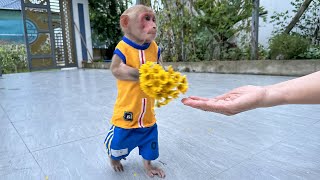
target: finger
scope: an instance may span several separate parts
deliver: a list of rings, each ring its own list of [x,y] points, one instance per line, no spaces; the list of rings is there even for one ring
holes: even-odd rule
[[[160,171],[156,170],[151,170],[151,171],[153,175],[157,175],[160,176]]]
[[[114,171],[117,172],[117,167],[115,166],[113,166]]]
[[[189,98],[193,100],[196,100],[207,101],[210,99],[208,98],[207,98],[196,96],[190,96]]]
[[[124,170],[123,166],[121,164],[119,168],[120,172],[123,172]]]
[[[186,98],[184,98],[180,101],[183,103],[188,99]]]
[[[229,115],[229,112],[225,109],[227,109],[225,106],[227,102],[231,103],[229,102],[231,101],[227,101],[218,99],[212,99],[209,101],[203,101],[188,99],[187,99],[183,101],[184,105],[185,105],[198,109],[206,111],[218,113],[226,115]]]
[[[204,98],[191,96],[192,97],[184,98],[180,101],[185,104],[189,102],[190,101],[208,101],[209,99],[208,98]]]
[[[148,174],[149,177],[154,177],[154,175],[152,171],[149,171]]]
[[[207,101],[201,101],[189,99],[187,99],[183,101],[184,105],[185,105],[195,108],[204,110]]]
[[[160,170],[159,175],[161,178],[165,178],[165,174],[163,170]]]
[[[185,105],[192,106],[192,108],[194,104],[198,104],[207,102],[209,100],[194,99],[189,98],[185,98],[180,101]]]

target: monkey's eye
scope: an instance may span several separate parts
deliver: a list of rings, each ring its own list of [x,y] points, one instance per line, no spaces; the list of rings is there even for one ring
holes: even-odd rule
[[[152,18],[148,15],[144,17],[146,18],[145,19],[148,21],[152,20],[150,19]]]

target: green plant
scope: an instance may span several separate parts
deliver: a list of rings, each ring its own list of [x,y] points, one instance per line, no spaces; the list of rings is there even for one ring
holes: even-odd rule
[[[301,36],[297,34],[290,35],[288,34],[280,34],[276,35],[270,39],[270,47],[269,45],[270,51],[270,55],[272,59],[279,59],[279,58],[279,56],[283,56],[280,59],[296,59],[300,56],[299,55],[307,51],[308,48],[310,43],[309,40],[308,40]]]
[[[264,45],[259,44],[258,54],[258,58],[261,60],[265,60],[270,58],[269,56],[269,52],[268,49],[263,46]]]
[[[2,71],[4,74],[13,73],[24,72],[28,71],[28,66],[26,57],[26,53],[25,46],[23,45],[5,45],[1,44],[0,49],[0,64]]]
[[[102,59],[96,59],[98,60],[94,60],[94,62],[104,62],[104,60]]]
[[[307,51],[299,55],[299,58],[304,59],[320,59],[320,47],[319,45],[317,46],[313,46],[307,49]]]
[[[110,49],[114,49],[118,42],[122,38],[122,34],[119,23],[121,13],[126,9],[126,4],[130,2],[126,1],[120,0],[89,0],[90,20],[92,31],[93,42],[95,46],[103,45]]]
[[[173,0],[171,1],[155,1],[157,11],[158,19],[159,35],[157,40],[163,48],[163,52],[162,53],[164,61],[206,61],[216,59],[242,59],[241,49],[235,42],[239,35],[250,31],[252,11],[252,0],[213,0],[209,1],[205,0],[199,0],[195,1],[191,0]],[[263,8],[260,8],[260,12],[263,12]]]

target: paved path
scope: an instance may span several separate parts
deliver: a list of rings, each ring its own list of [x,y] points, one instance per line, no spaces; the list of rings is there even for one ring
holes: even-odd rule
[[[115,173],[110,168],[103,143],[108,128],[116,93],[114,78],[108,70],[72,70],[68,71],[59,71],[39,72],[5,75],[0,80],[0,180],[101,180],[150,179],[144,173],[141,160],[136,149],[132,153],[124,163],[125,173]],[[291,105],[255,110],[230,117],[201,111],[186,107],[177,100],[166,106],[156,110],[159,130],[160,158],[154,162],[166,171],[168,180],[178,180],[215,179],[219,180],[284,179],[292,180],[299,179],[320,179],[320,105]],[[238,86],[248,84],[265,85],[291,79],[291,77],[214,74],[201,74],[187,73],[191,88],[186,95],[197,95],[209,97],[219,94]]]

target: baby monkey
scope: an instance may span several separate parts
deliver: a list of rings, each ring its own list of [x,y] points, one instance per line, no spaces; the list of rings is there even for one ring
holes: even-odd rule
[[[151,177],[156,175],[162,178],[165,178],[165,172],[161,169],[152,165],[151,162],[159,157],[158,139],[158,131],[154,109],[154,99],[149,97],[140,89],[139,80],[139,67],[148,61],[157,63],[161,62],[160,49],[157,45],[154,40],[157,34],[156,18],[155,14],[151,8],[143,5],[135,5],[124,11],[120,18],[120,25],[124,35],[122,39],[118,44],[115,49],[110,69],[117,80],[117,87],[118,93],[111,121],[112,125],[105,140],[106,149],[110,158],[111,164],[115,171],[123,171],[123,166],[120,161],[126,158],[133,149],[139,147],[139,153],[143,159],[143,164],[147,174]]]

